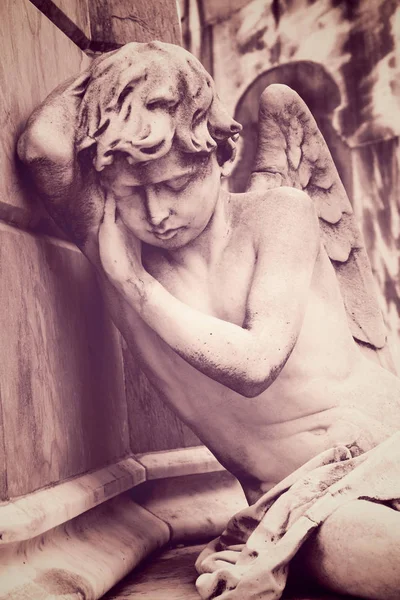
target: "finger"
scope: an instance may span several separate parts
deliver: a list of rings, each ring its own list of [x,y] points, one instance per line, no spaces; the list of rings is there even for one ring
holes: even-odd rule
[[[104,206],[103,223],[115,223],[116,219],[116,202],[114,194],[107,190],[106,197]]]
[[[120,237],[120,232],[115,226],[115,217],[116,205],[114,195],[108,192],[106,194],[102,220],[99,229],[99,241],[100,249],[105,252],[111,252],[112,247],[118,245],[118,240]]]

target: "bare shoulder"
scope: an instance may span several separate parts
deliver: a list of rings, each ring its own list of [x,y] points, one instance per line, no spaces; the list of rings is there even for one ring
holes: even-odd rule
[[[294,230],[298,234],[303,232],[307,234],[308,241],[319,238],[319,229],[318,218],[313,201],[304,191],[286,186],[263,191],[254,191],[246,193],[232,195],[235,206],[235,213],[240,221],[255,234],[260,233],[269,235],[274,232],[284,232],[291,234]]]

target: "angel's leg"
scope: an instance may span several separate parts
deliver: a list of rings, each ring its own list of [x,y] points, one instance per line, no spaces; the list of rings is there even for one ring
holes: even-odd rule
[[[400,513],[383,505],[363,500],[357,500],[340,507],[324,522],[316,534],[303,546],[298,559],[311,577],[323,586],[333,591],[373,600],[398,600],[400,587]]]

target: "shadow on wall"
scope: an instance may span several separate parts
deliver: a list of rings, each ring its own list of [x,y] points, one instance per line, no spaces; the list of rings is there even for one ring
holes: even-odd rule
[[[335,109],[339,107],[341,101],[339,87],[322,65],[309,61],[297,61],[273,68],[259,75],[248,87],[241,97],[236,108],[234,118],[243,125],[240,154],[236,168],[229,181],[231,192],[244,192],[253,163],[257,146],[258,116],[259,99],[265,88],[271,84],[276,83],[286,84],[296,91],[306,103],[310,109],[328,145],[350,199],[352,195],[352,180],[350,154],[350,150],[346,143],[342,140],[332,124],[332,120]]]

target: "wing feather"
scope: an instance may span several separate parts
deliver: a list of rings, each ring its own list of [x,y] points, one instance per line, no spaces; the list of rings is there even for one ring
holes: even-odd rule
[[[327,145],[309,109],[297,93],[286,85],[272,84],[263,93],[260,100],[258,146],[253,170],[250,180],[248,191],[270,188],[286,185],[306,191],[313,200],[319,217],[322,239],[327,252],[335,268],[346,310],[350,328],[354,338],[377,349],[383,348],[386,342],[386,330],[376,296],[375,283],[361,233],[358,228],[352,207],[337,171]]]

